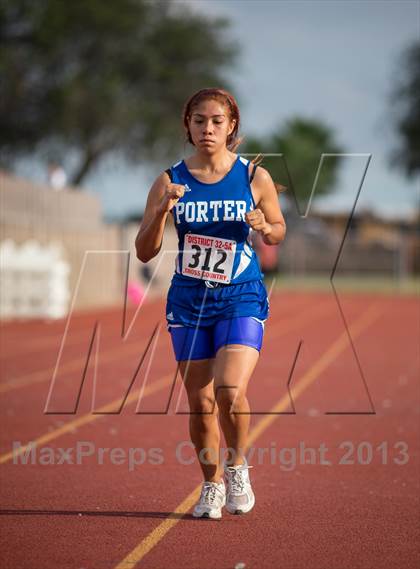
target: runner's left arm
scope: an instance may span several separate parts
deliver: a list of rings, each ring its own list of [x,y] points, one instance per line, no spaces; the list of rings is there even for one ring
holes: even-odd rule
[[[270,174],[265,168],[259,167],[256,172],[253,185],[257,187],[261,197],[258,203],[258,207],[251,212],[247,212],[245,218],[253,230],[260,232],[265,243],[271,245],[279,244],[284,239],[286,231],[286,224],[281,209],[276,188]]]

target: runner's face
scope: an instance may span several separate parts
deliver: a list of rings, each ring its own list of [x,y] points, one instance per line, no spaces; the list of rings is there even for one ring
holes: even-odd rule
[[[224,105],[214,100],[201,101],[202,102],[193,109],[189,124],[191,137],[196,148],[207,153],[213,153],[214,150],[226,145],[227,137],[233,130],[235,125],[235,121],[230,121],[228,110]]]

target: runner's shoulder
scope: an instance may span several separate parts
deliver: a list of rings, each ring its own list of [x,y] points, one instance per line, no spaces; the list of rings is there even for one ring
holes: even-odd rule
[[[252,181],[257,183],[257,184],[266,182],[272,180],[271,176],[267,169],[260,165],[257,165],[257,167],[255,170],[254,176]],[[249,171],[249,175],[251,176],[254,169],[254,163],[250,162],[248,169]]]

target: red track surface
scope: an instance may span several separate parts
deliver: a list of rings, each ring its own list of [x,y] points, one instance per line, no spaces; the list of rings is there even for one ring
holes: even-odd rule
[[[254,450],[250,474],[256,496],[256,506],[248,516],[236,517],[225,512],[221,521],[194,520],[190,513],[201,477],[197,461],[186,466],[176,458],[180,443],[189,441],[188,416],[175,411],[188,411],[179,376],[174,383],[176,368],[168,335],[164,325],[144,360],[121,414],[94,415],[90,412],[95,358],[97,362],[95,407],[117,412],[120,399],[128,387],[156,323],[164,323],[163,301],[143,306],[125,343],[120,341],[121,310],[73,316],[50,399],[51,411],[70,411],[75,404],[96,319],[101,321],[99,340],[95,343],[76,414],[43,414],[66,322],[2,324],[1,473],[1,569],[30,568],[96,569],[134,567],[153,569],[233,569],[239,561],[248,569],[419,568],[419,423],[420,415],[418,342],[420,337],[417,298],[373,295],[340,295],[341,313],[333,294],[282,293],[272,297],[263,350],[248,391],[252,411],[250,442]],[[39,464],[44,448],[74,448],[83,441],[98,448],[143,448],[147,459],[130,471],[128,461],[113,465],[108,452],[99,465],[97,454],[83,459],[80,464]],[[22,456],[11,456],[13,442],[27,443],[39,439],[36,464],[21,464]],[[144,414],[136,414],[137,392],[145,382],[146,389],[139,409]],[[163,464],[147,460],[155,447]],[[319,446],[323,444],[327,464],[320,464]],[[186,460],[195,456],[187,445],[181,454]],[[279,414],[266,414],[274,408]]]

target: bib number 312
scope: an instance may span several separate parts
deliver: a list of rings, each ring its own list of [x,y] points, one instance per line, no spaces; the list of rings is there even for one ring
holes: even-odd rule
[[[184,244],[182,270],[182,274],[191,277],[216,282],[229,283],[231,280],[233,265],[236,249],[236,241],[227,239],[218,238],[195,234],[187,233],[184,239]]]

